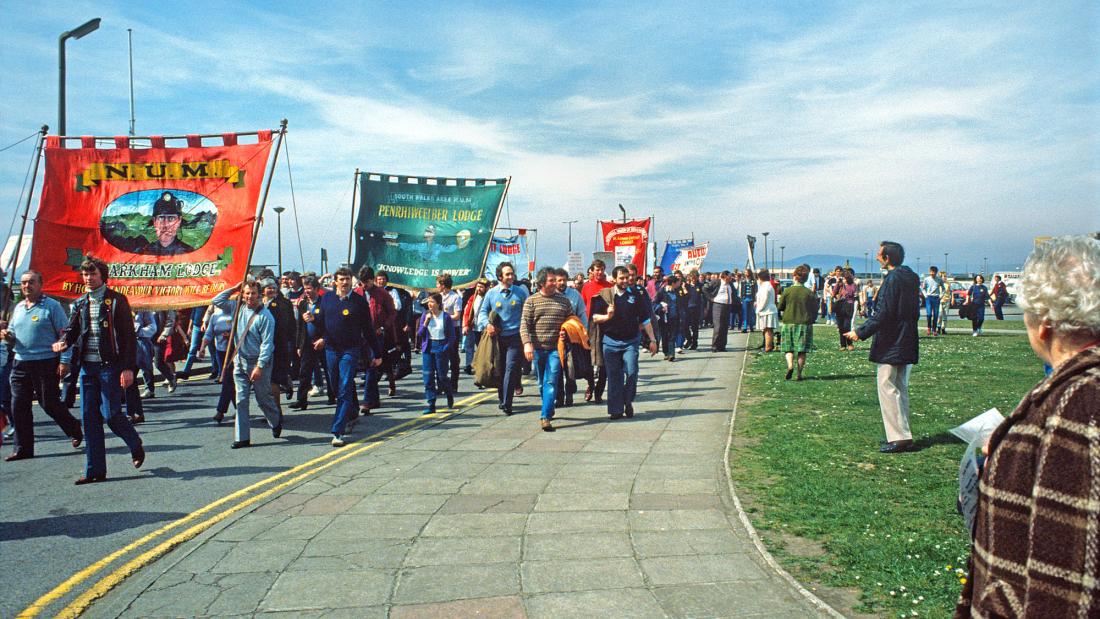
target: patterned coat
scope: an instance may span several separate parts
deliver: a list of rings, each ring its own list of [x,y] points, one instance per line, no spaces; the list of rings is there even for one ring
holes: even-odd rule
[[[1100,347],[1094,346],[1072,357],[1033,389],[991,437],[990,454],[982,479],[968,579],[956,609],[956,617],[1100,617],[1100,412]]]

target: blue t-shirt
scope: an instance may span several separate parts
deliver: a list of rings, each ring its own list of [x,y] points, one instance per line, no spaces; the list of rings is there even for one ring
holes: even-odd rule
[[[58,341],[60,334],[68,325],[68,319],[64,310],[59,302],[43,295],[37,302],[28,309],[24,300],[15,305],[8,329],[14,334],[15,340],[13,347],[16,360],[23,361],[33,361],[53,358],[59,355],[52,350],[52,344]]]

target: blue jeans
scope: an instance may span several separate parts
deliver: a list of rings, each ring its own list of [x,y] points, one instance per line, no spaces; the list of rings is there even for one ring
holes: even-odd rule
[[[337,400],[335,413],[331,428],[331,432],[335,435],[340,435],[344,434],[347,422],[357,414],[357,410],[355,377],[358,370],[360,351],[357,347],[341,351],[326,349],[325,354],[330,377],[333,382]]]
[[[154,345],[151,339],[138,337],[136,340],[136,347],[135,351],[137,368],[143,376],[145,388],[151,391],[155,391],[154,368],[153,369],[155,350]],[[137,373],[135,371],[135,381],[137,377]]]
[[[754,303],[754,299],[750,297],[742,298],[742,330],[755,330],[756,320],[756,315]]]
[[[636,394],[639,366],[639,349],[640,335],[625,341],[615,339],[605,335],[602,342],[604,363],[607,373],[607,395],[608,413],[614,415],[624,413],[625,405],[632,403]]]
[[[940,296],[927,296],[925,299],[925,307],[927,330],[937,329],[940,305]]]
[[[433,341],[429,342],[427,349],[422,354],[422,363],[423,379],[426,401],[430,407],[434,409],[437,396],[441,392],[445,395],[451,394],[451,384],[448,374],[448,370],[450,358],[450,350],[445,341]]]
[[[190,343],[187,357],[182,371],[185,375],[189,375],[194,363],[198,357],[198,353],[202,345],[202,339],[203,333],[200,325],[192,325]]]
[[[120,382],[121,369],[117,365],[84,361],[80,373],[82,421],[84,432],[86,459],[85,477],[104,477],[106,473],[106,455],[103,423],[106,422],[113,432],[123,440],[132,453],[142,447],[142,441],[127,417],[121,413],[122,397],[123,392]]]
[[[467,334],[464,341],[465,345],[465,366],[468,367],[472,366],[472,361],[482,334],[481,331],[475,331],[471,330]]]
[[[556,398],[562,376],[561,358],[556,349],[550,350],[534,349],[534,364],[536,374],[539,378],[541,386],[541,411],[540,418],[549,420],[554,417]]]
[[[499,335],[500,363],[504,369],[503,371],[502,384],[497,390],[499,403],[504,407],[510,409],[513,403],[514,391],[521,381],[522,362],[524,358],[522,350],[522,343],[518,333],[514,335]]]

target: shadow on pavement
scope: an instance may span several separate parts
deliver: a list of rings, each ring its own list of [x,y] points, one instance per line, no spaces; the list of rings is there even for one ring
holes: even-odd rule
[[[175,479],[180,479],[186,481],[209,477],[223,477],[258,474],[263,473],[275,473],[283,471],[288,467],[231,466],[233,467],[219,467],[178,471],[170,467],[162,467],[150,468],[147,472],[156,477]]]
[[[69,514],[18,522],[0,522],[0,541],[6,541],[55,536],[64,536],[72,538],[87,538],[98,537],[149,524],[176,520],[185,516],[185,513],[169,512],[145,512],[124,511],[120,512],[108,512]]]

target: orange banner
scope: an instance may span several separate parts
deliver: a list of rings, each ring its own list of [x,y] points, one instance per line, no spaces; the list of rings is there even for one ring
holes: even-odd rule
[[[608,221],[600,221],[603,241],[604,251],[615,252],[619,257],[629,253],[629,260],[638,268],[640,273],[646,273],[646,255],[651,219],[647,219],[622,222]],[[616,265],[620,261],[616,258]]]
[[[109,286],[127,295],[135,309],[181,309],[206,304],[213,295],[243,280],[255,218],[256,206],[271,145],[271,131],[262,131],[256,144],[237,144],[234,133],[223,138],[225,145],[165,148],[161,139],[153,138],[154,148],[96,148],[93,140],[85,137],[83,148],[65,148],[57,136],[46,137],[45,181],[34,233],[31,268],[44,274],[44,292],[59,299],[74,299],[85,292],[78,265],[89,254],[109,264]],[[116,146],[129,144],[125,138],[115,139]]]

